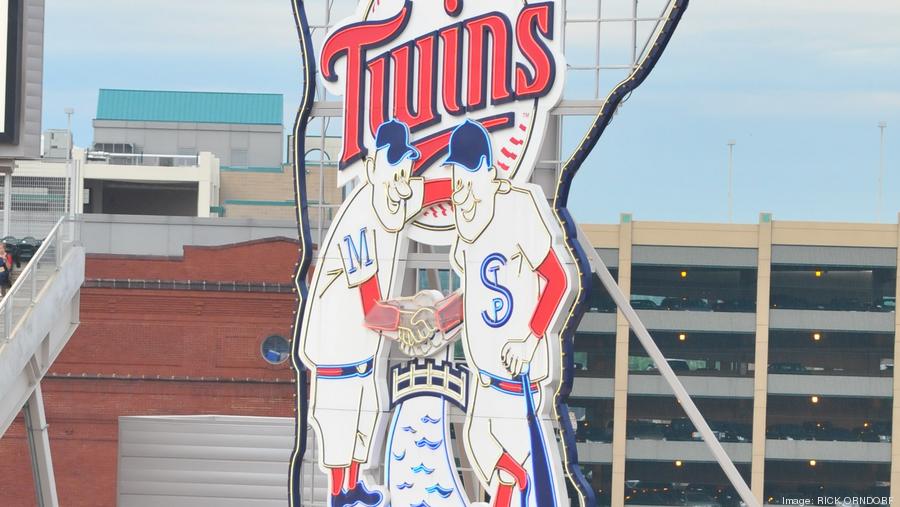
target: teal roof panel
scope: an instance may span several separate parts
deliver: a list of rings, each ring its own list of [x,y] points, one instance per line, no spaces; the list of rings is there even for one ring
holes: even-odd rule
[[[96,119],[103,120],[177,122],[265,125],[283,125],[283,95],[277,94],[165,91],[100,89]]]

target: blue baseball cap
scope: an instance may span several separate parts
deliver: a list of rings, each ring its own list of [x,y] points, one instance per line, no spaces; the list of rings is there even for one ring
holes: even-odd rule
[[[376,149],[387,149],[387,160],[392,165],[396,165],[403,161],[407,157],[413,160],[418,160],[420,156],[419,151],[408,143],[410,135],[408,127],[403,123],[393,119],[381,124],[378,129],[375,138]]]
[[[453,164],[461,167],[471,172],[477,172],[484,165],[490,167],[493,163],[492,158],[493,156],[489,134],[481,124],[467,119],[452,132],[449,142],[449,154],[444,164]]]

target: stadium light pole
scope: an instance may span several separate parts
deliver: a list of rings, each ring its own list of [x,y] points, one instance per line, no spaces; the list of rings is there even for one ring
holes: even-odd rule
[[[884,132],[887,127],[886,121],[881,121],[877,124],[880,130],[880,157],[879,168],[878,185],[877,208],[877,216],[876,221],[881,221],[883,217],[883,186],[885,169],[884,168]]]
[[[67,210],[70,217],[74,218],[76,213],[75,204],[78,201],[77,196],[77,182],[74,173],[74,165],[72,162],[72,151],[74,143],[72,132],[72,117],[75,109],[71,107],[67,107],[63,110],[67,117],[67,133],[68,143],[66,158],[66,162],[67,176],[70,178],[68,191],[69,195],[68,203],[69,209]]]
[[[736,144],[736,140],[731,139],[727,143],[729,150],[728,177],[728,219],[729,223],[733,223],[733,157],[734,147]]]

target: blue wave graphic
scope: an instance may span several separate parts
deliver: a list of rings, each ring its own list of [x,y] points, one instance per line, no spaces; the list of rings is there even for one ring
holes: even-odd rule
[[[392,453],[393,458],[397,461],[401,461],[405,458],[406,454],[406,450],[403,450],[403,452],[399,454],[395,453]]]
[[[450,497],[454,490],[451,488],[444,488],[439,485],[440,484],[436,484],[427,488],[426,487],[426,492],[430,494],[437,494],[443,498],[447,498]]]
[[[430,507],[430,506],[427,502],[423,500],[421,503],[417,504],[410,504],[410,507]]]
[[[426,447],[432,450],[438,449],[442,443],[442,439],[435,442],[431,441],[424,437],[416,441],[415,440],[415,445],[420,448]]]
[[[441,420],[440,418],[434,419],[436,418],[432,418],[428,415],[424,415],[420,420],[424,423],[429,424],[436,424],[440,422]]]
[[[413,434],[417,433],[417,432],[414,428],[410,426],[407,426],[402,428],[402,431],[407,432]]]
[[[412,488],[415,485],[410,483],[405,482],[400,484],[396,485],[396,489],[403,490]]]
[[[432,474],[435,470],[427,467],[423,464],[413,467],[411,467],[411,471],[416,474],[423,473],[427,475],[428,475]]]

